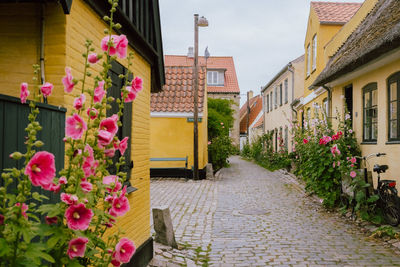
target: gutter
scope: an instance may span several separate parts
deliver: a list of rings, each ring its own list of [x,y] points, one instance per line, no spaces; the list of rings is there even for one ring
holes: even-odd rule
[[[297,111],[294,107],[295,106],[298,104],[299,104],[300,100],[299,99],[295,99],[290,105],[290,106],[292,110],[295,114],[296,120],[297,121],[298,112]]]

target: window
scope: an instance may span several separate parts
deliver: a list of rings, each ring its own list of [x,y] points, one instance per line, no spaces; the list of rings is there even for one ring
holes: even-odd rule
[[[377,111],[377,83],[370,83],[363,88],[363,141],[376,141],[377,139]]]
[[[282,91],[282,82],[279,87],[280,88],[279,91],[280,95],[279,102],[280,107],[281,106],[283,102],[282,99],[283,96]]]
[[[275,88],[275,92],[274,105],[276,109],[277,107],[277,100],[278,102],[277,97],[278,91],[276,86]]]
[[[325,114],[327,117],[329,113],[328,112],[328,100],[329,99],[325,98],[323,100],[323,112],[325,112]]]
[[[267,94],[266,97],[267,101],[266,99],[266,112],[269,112],[269,94]]]
[[[273,98],[273,92],[271,89],[270,98],[270,111],[272,111],[273,107],[273,102],[272,104]]]
[[[285,92],[285,104],[288,103],[288,79],[285,79],[284,84],[285,90],[284,88]]]
[[[308,44],[307,49],[307,76],[309,76],[310,75],[311,63],[310,46],[310,44]]]
[[[207,85],[214,86],[224,86],[224,71],[222,70],[215,70],[211,71],[208,71],[207,74]]]
[[[131,174],[131,170],[133,167],[133,163],[131,160],[131,136],[132,114],[132,102],[124,104],[124,113],[120,120],[122,122],[122,126],[120,126],[116,135],[120,141],[125,137],[129,137],[128,147],[125,153],[125,160],[126,164],[123,166],[121,166],[121,171],[127,172],[127,179],[125,184],[130,185],[129,181]],[[111,96],[117,99],[121,99],[121,90],[125,82],[125,81],[117,77],[121,74],[127,74],[127,70],[121,65],[113,60],[112,64],[112,68],[108,71],[111,78],[112,84],[111,88],[107,92],[107,97]],[[118,113],[118,103],[115,101],[111,103],[111,109],[107,109],[107,118],[113,114]],[[109,170],[110,174],[115,174],[117,169],[113,165]],[[117,162],[117,158],[119,157],[118,150],[112,161]],[[132,77],[129,78],[131,81]]]
[[[285,130],[285,135],[284,139],[285,145],[285,149],[287,152],[288,148],[288,128],[286,125]]]
[[[389,127],[388,131],[389,135],[389,140],[399,140],[400,138],[400,132],[399,125],[400,127],[399,118],[399,102],[400,100],[398,96],[399,95],[400,85],[400,72],[397,72],[388,78],[388,97],[389,103],[388,108],[389,108],[388,112],[389,118]]]
[[[312,70],[315,70],[316,68],[317,49],[317,35],[314,35],[313,39],[312,40]]]

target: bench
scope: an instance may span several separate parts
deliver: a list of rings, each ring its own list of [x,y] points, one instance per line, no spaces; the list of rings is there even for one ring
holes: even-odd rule
[[[185,167],[170,167],[156,168],[152,168],[150,169],[157,170],[175,170],[173,169],[179,170],[183,170],[185,173],[185,178],[187,175],[186,171],[188,167],[188,156],[185,157],[180,157],[162,158],[150,158],[150,161],[155,162],[165,162],[180,161],[184,161],[185,163]]]

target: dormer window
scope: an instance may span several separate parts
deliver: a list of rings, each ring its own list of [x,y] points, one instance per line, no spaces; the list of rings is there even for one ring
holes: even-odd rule
[[[207,85],[210,86],[224,86],[224,70],[208,70],[207,73]]]

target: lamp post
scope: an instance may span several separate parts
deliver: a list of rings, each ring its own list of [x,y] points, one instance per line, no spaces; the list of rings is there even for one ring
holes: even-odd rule
[[[194,165],[193,180],[199,180],[198,165],[198,91],[199,87],[198,76],[198,27],[208,27],[208,20],[204,17],[199,18],[199,14],[194,14],[194,43],[195,41],[194,48],[194,104],[194,159]]]

